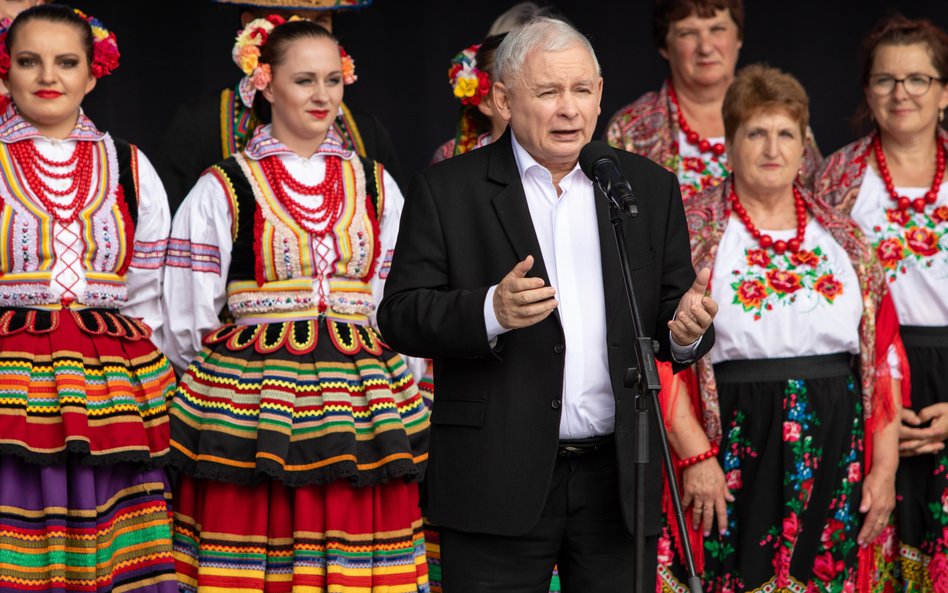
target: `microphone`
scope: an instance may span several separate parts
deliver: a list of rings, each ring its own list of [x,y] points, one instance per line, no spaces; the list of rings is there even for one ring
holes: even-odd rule
[[[603,141],[591,141],[582,148],[579,157],[579,165],[584,174],[591,180],[595,182],[616,208],[627,213],[631,217],[637,216],[637,201],[628,181],[620,174],[617,157],[613,148]]]

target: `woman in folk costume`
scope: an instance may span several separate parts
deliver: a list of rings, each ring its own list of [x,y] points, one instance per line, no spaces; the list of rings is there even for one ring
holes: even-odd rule
[[[674,172],[680,180],[682,197],[686,205],[698,193],[719,183],[728,176],[728,162],[721,109],[725,94],[733,79],[744,30],[744,0],[656,0],[652,26],[653,39],[660,55],[669,63],[670,77],[658,91],[649,92],[614,114],[607,127],[605,138],[611,145],[645,156]],[[819,165],[821,157],[812,134],[808,128],[802,171],[804,182],[808,182]]]
[[[453,94],[461,103],[461,111],[458,119],[455,137],[438,147],[432,159],[435,163],[489,144],[501,136],[506,129],[506,121],[499,114],[493,104],[492,95],[494,54],[508,32],[521,26],[538,17],[547,17],[565,20],[558,10],[549,6],[541,6],[528,1],[516,4],[497,17],[484,40],[463,50],[452,59],[448,74]]]
[[[897,589],[908,591],[948,591],[948,456],[948,394],[945,371],[948,361],[948,184],[945,174],[948,135],[942,126],[948,102],[948,35],[930,22],[896,16],[882,21],[865,40],[862,79],[867,109],[875,128],[870,134],[830,155],[816,181],[816,190],[835,208],[854,219],[868,236],[884,269],[898,315],[912,376],[911,404],[907,402],[902,415],[901,461],[897,481],[898,497],[896,526],[899,544],[890,557]]]
[[[173,361],[184,369],[172,410],[173,464],[180,474],[175,488],[175,557],[182,590],[309,591],[428,591],[428,582],[417,488],[427,456],[428,412],[404,360],[385,346],[373,325],[375,304],[381,296],[404,198],[380,165],[356,155],[332,127],[354,65],[341,57],[337,41],[322,27],[301,19],[274,26],[272,19],[250,21],[237,42],[261,43],[260,62],[253,75],[257,106],[266,103],[272,113],[272,124],[259,127],[243,151],[209,169],[190,192],[174,222],[165,279],[169,350]],[[235,322],[221,325],[217,315],[226,306]]]
[[[881,268],[859,229],[795,182],[804,153],[809,99],[797,80],[775,69],[756,65],[739,71],[724,100],[723,113],[733,176],[693,200],[687,208],[695,267],[713,269],[710,294],[720,305],[715,348],[697,364],[698,394],[690,405],[700,413],[712,450],[685,463],[703,463],[716,456],[724,470],[730,501],[725,506],[699,496],[689,510],[697,524],[713,513],[720,521],[697,549],[707,591],[869,591],[874,585],[875,542],[894,508],[902,370],[906,368],[894,310]],[[667,541],[660,548],[660,579],[667,590],[681,590],[683,580],[676,547]]]
[[[175,591],[167,483],[161,466],[169,455],[168,403],[175,387],[172,368],[150,338],[161,327],[160,283],[170,220],[165,194],[154,170],[137,148],[97,129],[79,108],[85,95],[119,64],[116,38],[97,21],[62,5],[42,5],[23,12],[13,21],[1,46],[0,70],[13,99],[0,121],[0,354],[0,591]]]
[[[455,137],[438,147],[432,159],[433,164],[491,143],[506,130],[506,121],[497,113],[491,97],[493,80],[491,76],[494,54],[507,33],[486,37],[483,42],[468,47],[453,58],[449,70],[449,79],[454,95],[462,104]]]
[[[156,151],[155,165],[167,189],[171,211],[175,213],[188,192],[208,167],[242,150],[258,126],[268,123],[253,107],[254,89],[249,78],[256,65],[251,56],[236,63],[244,74],[240,81],[214,93],[197,97],[179,106],[166,127]],[[275,15],[287,19],[293,17],[304,18],[322,26],[332,33],[335,15],[342,12],[353,12],[370,6],[373,0],[213,0],[220,3],[240,7],[240,29],[254,19]],[[357,154],[382,163],[397,181],[399,177],[397,153],[387,131],[378,119],[369,112],[342,103],[338,114],[334,116],[337,131]]]

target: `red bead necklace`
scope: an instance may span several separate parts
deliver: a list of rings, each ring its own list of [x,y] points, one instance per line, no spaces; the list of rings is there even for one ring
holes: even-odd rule
[[[276,197],[300,227],[320,238],[331,232],[341,213],[345,198],[342,182],[342,165],[341,158],[332,156],[326,158],[326,172],[323,181],[313,186],[306,185],[300,182],[289,173],[278,156],[269,156],[260,161],[265,176]],[[324,197],[321,205],[314,207],[307,206],[294,199],[287,191],[287,187],[300,195]]]
[[[91,142],[83,141],[77,142],[72,157],[64,161],[54,161],[43,156],[31,140],[10,144],[10,150],[14,160],[22,172],[29,190],[43,205],[56,221],[65,226],[76,220],[81,209],[88,197],[93,175],[93,147]],[[70,185],[65,190],[57,190],[49,185],[42,176],[54,179],[71,179]],[[49,195],[64,197],[75,191],[74,197],[67,204],[60,204],[52,200]],[[47,167],[65,167],[73,163],[76,165],[69,171],[58,173],[51,171]]]
[[[879,135],[875,135],[872,146],[882,179],[889,194],[896,204],[899,210],[907,211],[910,206],[917,212],[923,212],[926,206],[935,203],[944,177],[946,166],[946,156],[944,146],[940,144],[937,145],[936,156],[936,170],[931,187],[924,196],[913,200],[907,197],[899,195],[896,191],[889,171]]]
[[[677,95],[670,80],[668,84],[669,97],[677,112],[678,116],[678,123],[680,128],[684,134],[688,143],[697,147],[700,152],[705,153],[711,152],[715,157],[721,156],[725,151],[725,146],[721,143],[714,143],[713,145],[706,139],[700,137],[698,133],[691,129],[685,118],[684,114],[677,99]]]
[[[729,199],[732,209],[744,225],[753,238],[757,240],[761,248],[766,249],[772,248],[777,255],[787,252],[796,253],[802,248],[804,240],[807,221],[806,207],[801,194],[795,186],[793,190],[794,201],[797,224],[795,237],[787,241],[781,240],[774,241],[770,235],[762,234],[752,222],[749,215],[743,207],[732,185]]]

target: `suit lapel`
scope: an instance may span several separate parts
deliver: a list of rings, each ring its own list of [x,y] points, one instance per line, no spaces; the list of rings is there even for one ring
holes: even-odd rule
[[[487,148],[491,152],[489,161],[488,178],[506,186],[492,197],[492,205],[519,262],[531,254],[534,258],[534,265],[529,275],[543,279],[546,285],[551,284],[531,216],[513,152],[509,127],[503,136]],[[554,315],[559,319],[558,311],[554,309]]]

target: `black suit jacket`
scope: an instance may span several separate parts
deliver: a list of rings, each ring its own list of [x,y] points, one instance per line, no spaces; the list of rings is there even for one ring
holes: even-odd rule
[[[429,521],[459,530],[507,535],[523,534],[534,526],[542,510],[556,460],[563,384],[565,336],[557,311],[535,326],[503,333],[493,349],[488,343],[483,312],[486,293],[522,259],[533,254],[536,263],[530,275],[548,278],[519,175],[509,132],[493,144],[438,164],[416,177],[407,196],[395,253],[377,319],[384,338],[397,352],[434,359],[436,388],[427,472],[422,499]],[[625,222],[625,234],[640,308],[648,331],[660,342],[660,359],[671,358],[667,322],[695,277],[677,177],[645,158],[616,150],[623,173],[638,197],[639,216]],[[605,196],[595,190],[603,270],[609,365],[616,402],[615,429],[624,517],[630,531],[634,530],[632,462],[634,391],[623,386],[624,371],[633,361],[633,330]],[[658,533],[661,475],[655,431],[647,474],[648,492],[647,533]],[[698,354],[706,352],[713,342],[713,331],[703,338]]]

